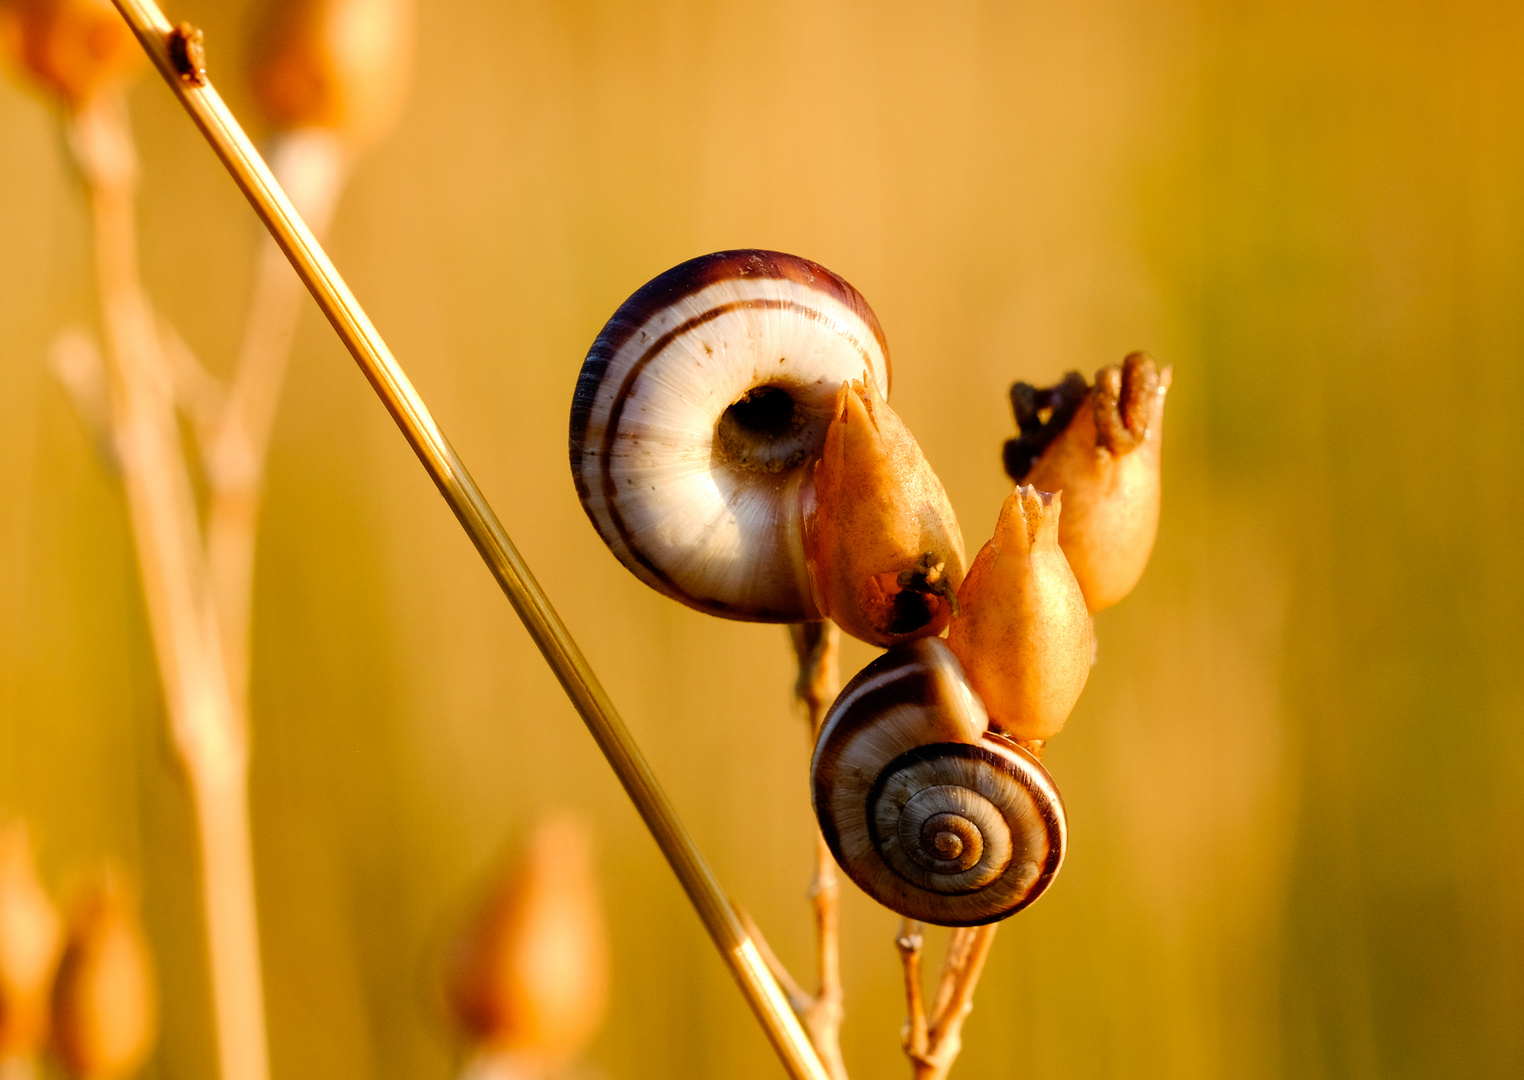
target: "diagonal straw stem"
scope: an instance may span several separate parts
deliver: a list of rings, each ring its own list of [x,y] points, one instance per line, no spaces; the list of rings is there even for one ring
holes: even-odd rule
[[[138,39],[249,200],[361,368],[477,548],[574,705],[660,847],[790,1075],[797,1080],[829,1080],[819,1059],[753,940],[741,924],[594,673],[482,494],[394,357],[205,74],[199,33],[186,24],[174,28],[152,0],[113,0]]]

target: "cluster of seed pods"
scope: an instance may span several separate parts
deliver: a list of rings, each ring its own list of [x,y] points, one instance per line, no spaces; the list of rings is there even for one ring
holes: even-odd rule
[[[1001,508],[993,536],[970,562],[947,494],[908,429],[888,405],[890,367],[884,335],[869,306],[851,285],[817,263],[775,251],[719,252],[678,265],[637,290],[605,325],[582,366],[571,413],[570,466],[583,507],[611,551],[642,581],[687,605],[726,618],[780,622],[835,621],[843,631],[887,650],[846,685],[822,725],[812,760],[812,798],[826,841],[845,872],[876,900],[907,917],[943,925],[978,925],[1006,917],[1037,899],[1063,861],[1067,827],[1057,787],[1039,761],[1042,742],[1060,731],[1086,682],[1093,658],[1091,613],[1116,601],[1138,580],[1151,548],[1158,514],[1161,414],[1170,374],[1139,353],[1099,373],[1093,387],[1076,374],[1049,391],[1018,383],[1011,393],[1021,434],[1006,447],[1006,467],[1018,485]]]

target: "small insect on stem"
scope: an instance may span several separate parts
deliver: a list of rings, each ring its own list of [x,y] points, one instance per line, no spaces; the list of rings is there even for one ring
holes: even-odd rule
[[[188,23],[182,22],[167,35],[168,54],[177,74],[181,80],[193,86],[204,86],[207,80],[204,32]]]

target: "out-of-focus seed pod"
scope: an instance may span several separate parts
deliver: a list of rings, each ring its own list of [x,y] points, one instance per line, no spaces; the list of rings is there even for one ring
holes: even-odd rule
[[[1064,509],[1058,539],[1092,613],[1120,601],[1140,579],[1151,552],[1158,524],[1163,406],[1172,378],[1172,368],[1158,369],[1151,358],[1136,352],[1121,363],[1099,370],[1094,387],[1086,388],[1082,377],[1073,372],[1059,386],[1043,391],[1021,382],[1012,387],[1012,403],[1022,435],[1006,444],[1005,465],[1013,479],[1044,491],[1062,492]]]
[[[118,86],[141,61],[142,52],[129,27],[109,0],[0,0],[0,46],[29,77],[60,99],[69,109],[78,110],[101,92]]]
[[[978,553],[959,592],[960,612],[952,618],[947,642],[989,713],[991,727],[1024,742],[1048,739],[1061,729],[1086,683],[1092,659],[1091,623],[1080,587],[1059,544],[1062,497],[1026,487],[1018,488],[1004,503],[993,537]]]
[[[350,145],[365,146],[384,136],[396,120],[405,94],[412,51],[412,0],[269,0],[258,10],[254,30],[253,80],[256,98],[271,124],[280,129],[325,128],[343,135]]]
[[[146,1059],[156,1036],[157,1007],[149,949],[136,912],[135,898],[117,874],[107,871],[92,882],[80,896],[71,913],[68,938],[53,990],[53,1047],[69,1074],[92,1080],[110,1080],[132,1074]]]
[[[0,823],[0,1060],[34,1057],[45,1039],[48,1025],[49,996],[62,938],[61,921],[37,875],[27,830],[19,822]]]
[[[509,1054],[540,1069],[555,1068],[574,1060],[602,1021],[607,995],[608,964],[605,928],[595,882],[588,829],[576,819],[562,817],[544,822],[530,837],[520,862],[503,879],[453,946],[446,960],[446,993],[455,1019],[483,1054]]]
[[[942,485],[911,434],[871,383],[854,382],[842,385],[815,474],[815,508],[805,519],[805,553],[817,606],[849,634],[884,647],[942,632],[950,615],[953,597],[965,574],[965,554],[961,531]]]

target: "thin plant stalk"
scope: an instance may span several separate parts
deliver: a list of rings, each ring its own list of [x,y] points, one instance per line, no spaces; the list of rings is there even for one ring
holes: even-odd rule
[[[200,33],[189,26],[173,27],[151,0],[114,0],[136,36],[275,238],[377,392],[473,542],[557,677],[660,847],[790,1075],[800,1080],[829,1080],[817,1054],[752,938],[727,900],[603,688],[481,492],[375,328],[216,91],[202,67]]]
[[[955,929],[950,937],[931,1011],[926,1011],[921,982],[921,961],[924,941],[920,924],[908,919],[903,921],[896,943],[903,966],[907,1003],[907,1019],[901,1038],[915,1080],[945,1080],[962,1047],[962,1027],[973,1006],[973,996],[999,924]]]
[[[277,245],[266,236],[259,249],[254,288],[232,383],[205,449],[210,490],[206,526],[208,572],[218,617],[226,673],[234,703],[247,708],[249,678],[251,609],[258,516],[263,493],[268,442],[305,290]],[[347,156],[340,140],[331,130],[307,129],[277,135],[269,152],[272,171],[316,234],[324,233],[348,173]]]
[[[69,136],[89,189],[106,345],[111,432],[121,467],[129,515],[174,745],[189,780],[194,805],[202,873],[202,903],[210,961],[221,1080],[266,1080],[268,1068],[247,790],[248,740],[240,709],[230,691],[189,475],[175,410],[174,383],[151,308],[138,276],[134,211],[136,162],[123,100],[116,95],[98,99],[71,118]]]
[[[839,954],[839,887],[834,859],[821,833],[815,830],[815,869],[809,892],[815,923],[817,992],[811,996],[802,994],[794,1006],[833,1080],[846,1080],[847,1075],[840,1048],[840,1029],[844,1013]],[[791,625],[789,631],[798,666],[794,695],[805,711],[810,727],[812,747],[817,740],[826,715],[840,688],[839,661],[839,630],[833,622],[826,621]]]

